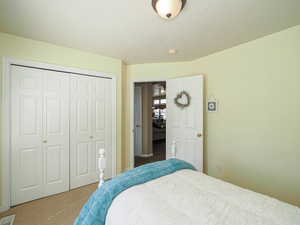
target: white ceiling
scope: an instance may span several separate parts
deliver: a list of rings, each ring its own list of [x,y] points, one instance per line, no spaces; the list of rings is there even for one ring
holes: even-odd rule
[[[92,52],[121,59],[130,64],[157,62],[182,61],[195,59],[245,42],[300,24],[300,0],[187,0],[187,4],[182,13],[172,21],[166,21],[157,16],[151,6],[151,0],[28,0],[0,0],[0,31],[14,34],[25,37]],[[178,49],[177,55],[169,55],[168,50],[172,48]]]

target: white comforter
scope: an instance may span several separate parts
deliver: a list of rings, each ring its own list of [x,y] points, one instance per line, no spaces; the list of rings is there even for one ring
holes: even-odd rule
[[[113,201],[106,218],[106,225],[300,225],[300,208],[284,203],[270,197],[247,190],[238,187],[195,171],[187,170],[182,170],[172,174],[149,182],[144,184],[135,186],[123,192]]]

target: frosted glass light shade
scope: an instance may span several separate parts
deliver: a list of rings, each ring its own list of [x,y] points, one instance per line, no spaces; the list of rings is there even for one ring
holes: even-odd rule
[[[171,19],[175,17],[179,14],[183,7],[186,1],[180,0],[153,0],[152,4],[155,10],[162,18],[167,19]]]

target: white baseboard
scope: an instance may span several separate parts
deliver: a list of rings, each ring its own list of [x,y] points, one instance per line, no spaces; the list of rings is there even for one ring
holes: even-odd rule
[[[9,207],[5,206],[1,206],[0,209],[0,213],[4,212],[10,209]]]

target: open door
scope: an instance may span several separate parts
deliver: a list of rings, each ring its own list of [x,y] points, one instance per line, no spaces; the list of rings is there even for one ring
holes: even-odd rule
[[[194,76],[171,79],[167,81],[167,129],[166,140],[167,144],[166,153],[167,158],[172,157],[171,148],[172,144],[175,140],[176,152],[176,158],[184,160],[192,164],[199,171],[203,171],[203,76],[199,75],[200,76]],[[177,95],[185,91],[190,97],[189,106],[181,107],[174,103],[177,96],[177,103],[185,105],[188,103],[188,97],[184,93],[180,96]]]

